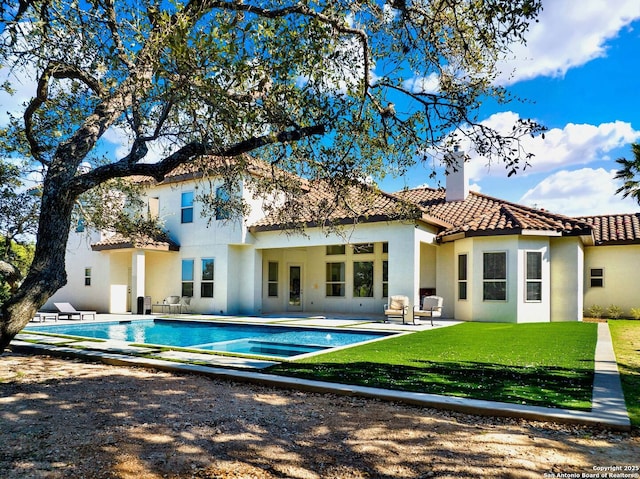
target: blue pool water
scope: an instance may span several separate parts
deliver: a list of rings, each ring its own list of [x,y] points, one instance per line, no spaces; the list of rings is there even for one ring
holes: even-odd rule
[[[333,329],[316,329],[279,326],[238,324],[158,319],[144,320],[41,326],[30,327],[30,331],[36,331],[94,338],[118,340],[131,342],[192,348],[214,351],[230,352],[284,358],[362,342],[388,336],[394,333],[376,332],[340,331]]]

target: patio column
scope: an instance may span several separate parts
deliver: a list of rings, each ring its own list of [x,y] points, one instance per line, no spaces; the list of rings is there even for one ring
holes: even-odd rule
[[[131,290],[131,306],[132,312],[137,312],[137,298],[141,296],[145,296],[145,252],[137,249],[132,255],[132,267]]]
[[[389,265],[389,295],[408,295],[411,311],[414,303],[418,300],[420,278],[420,243],[415,238],[415,231],[414,226],[410,225],[405,227],[394,237],[390,238],[388,247],[389,251],[388,257]]]

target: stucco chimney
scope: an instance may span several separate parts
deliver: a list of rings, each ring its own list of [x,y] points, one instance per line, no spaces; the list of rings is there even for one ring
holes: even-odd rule
[[[465,170],[464,152],[457,149],[456,147],[448,156],[448,160],[451,160],[451,164],[446,167],[446,201],[462,201],[466,199],[469,193],[469,183],[467,174]]]

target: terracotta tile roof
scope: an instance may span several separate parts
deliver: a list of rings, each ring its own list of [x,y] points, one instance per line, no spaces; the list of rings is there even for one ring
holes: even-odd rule
[[[433,217],[451,225],[439,234],[440,240],[445,240],[449,237],[461,235],[472,236],[510,234],[517,234],[527,231],[551,232],[564,235],[591,235],[591,227],[583,221],[546,211],[520,205],[473,192],[463,201],[446,201],[446,193],[444,189],[422,188],[397,192],[398,196],[418,205],[428,217]]]
[[[413,205],[395,196],[365,185],[350,187],[345,194],[338,195],[323,182],[310,182],[308,192],[298,199],[287,203],[273,213],[255,223],[250,227],[254,231],[262,231],[279,229],[297,226],[304,226],[308,227],[333,224],[352,224],[365,222],[384,221],[396,218],[419,218],[421,214],[420,210]]]
[[[589,216],[578,218],[593,227],[595,240],[595,245],[632,244],[640,244],[640,213],[622,214],[607,215]]]
[[[155,238],[147,235],[139,235],[134,239],[126,237],[119,232],[90,245],[93,251],[97,251],[121,249],[129,249],[133,248],[150,250],[173,251],[179,251],[179,246],[164,234],[157,235]]]
[[[180,165],[165,175],[165,179],[161,182],[162,184],[193,180],[193,179],[202,178],[206,175],[216,175],[227,169],[232,171],[232,175],[236,174],[235,168],[253,175],[265,177],[282,175],[293,178],[302,183],[301,187],[305,188],[309,183],[302,178],[288,173],[274,165],[272,165],[265,161],[246,155],[242,156],[233,158],[225,158],[210,156],[201,157],[194,161]],[[144,176],[139,175],[132,177],[134,182],[152,185],[159,183],[150,176]]]

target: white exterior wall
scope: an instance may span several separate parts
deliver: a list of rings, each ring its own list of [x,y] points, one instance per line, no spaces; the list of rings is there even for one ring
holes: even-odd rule
[[[583,275],[584,259],[583,246],[581,240],[575,237],[565,237],[563,238],[552,238],[550,242],[551,250],[551,321],[578,321],[582,320],[583,304]]]
[[[328,234],[318,229],[310,229],[303,235],[288,236],[278,231],[260,232],[255,235],[255,247],[262,251],[262,302],[264,312],[286,311],[288,304],[288,267],[293,264],[302,266],[303,280],[302,302],[304,311],[347,313],[353,314],[362,313],[381,314],[388,299],[382,295],[382,260],[388,260],[388,281],[389,295],[407,295],[412,303],[418,303],[421,274],[420,260],[421,242],[434,242],[435,232],[415,227],[413,223],[363,223],[354,228],[345,228],[344,235]],[[354,261],[374,261],[374,297],[353,297],[353,265]],[[327,262],[345,262],[345,297],[326,297],[326,266]],[[375,243],[374,254],[355,254],[347,247],[345,255],[326,255],[326,246],[347,243]],[[279,297],[270,299],[267,295],[267,273],[269,261],[279,262]],[[382,255],[382,242],[388,243],[388,254]]]
[[[53,295],[41,309],[46,310],[55,310],[54,302],[69,302],[78,309],[93,310],[100,312],[110,312],[112,289],[126,287],[126,282],[116,275],[112,275],[109,258],[93,253],[90,248],[90,244],[100,239],[100,235],[96,233],[89,236],[72,232],[67,246],[66,259],[67,284]],[[91,286],[85,286],[85,268],[91,268]]]
[[[551,280],[550,257],[549,238],[545,236],[520,236],[518,242],[516,282],[517,286],[517,302],[518,306],[517,317],[517,323],[532,322],[547,322],[551,321]],[[542,262],[541,301],[527,301],[526,296],[526,252],[539,252],[542,256]]]
[[[630,316],[630,308],[640,308],[640,284],[637,279],[640,262],[640,245],[614,245],[610,246],[591,246],[585,248],[585,267],[583,275],[584,279],[584,309],[596,304],[602,307],[605,315],[608,307],[612,305],[621,307],[624,311],[625,316]],[[599,268],[604,269],[603,287],[591,287],[590,269]]]

